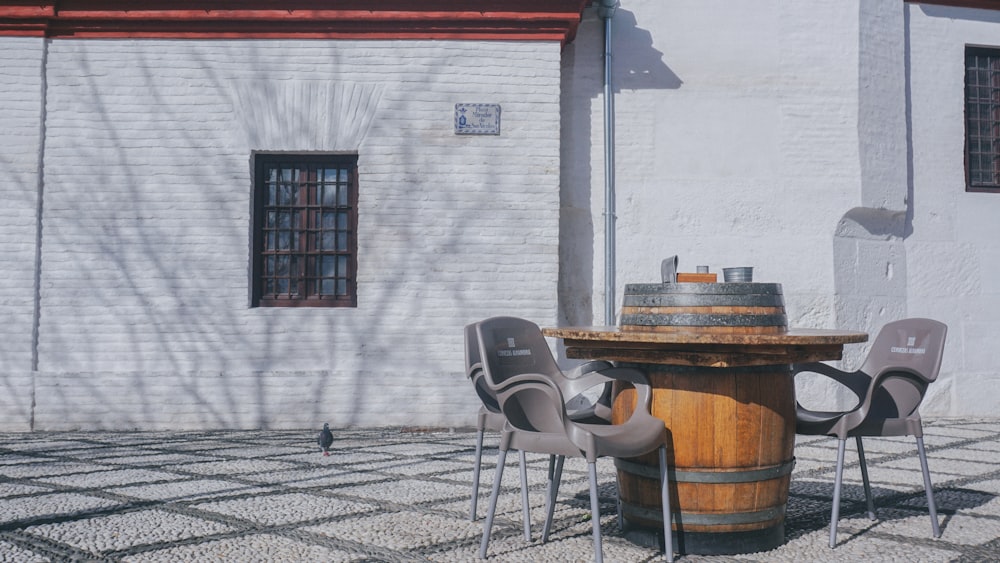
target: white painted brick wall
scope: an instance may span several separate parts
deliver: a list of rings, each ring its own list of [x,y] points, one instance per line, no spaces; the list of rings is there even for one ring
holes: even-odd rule
[[[34,303],[34,275],[38,178],[41,130],[43,41],[39,39],[2,37],[0,41],[0,202],[0,240],[2,244],[0,257],[0,374],[10,374],[3,379],[4,399],[0,399],[0,428],[8,421],[16,427],[26,422],[30,397],[30,379],[24,379],[21,374],[30,372],[32,359],[31,349]],[[16,404],[6,404],[16,396]],[[26,396],[29,403],[20,403]]]
[[[178,428],[337,425],[472,425],[478,405],[463,372],[463,325],[495,314],[516,314],[547,324],[555,323],[558,258],[560,52],[558,44],[493,42],[219,42],[58,40],[50,45],[40,359],[35,428],[116,427]],[[353,150],[359,152],[359,306],[355,309],[247,308],[251,151]],[[453,135],[454,103],[499,103],[503,107],[501,136],[471,137]],[[377,104],[351,103],[346,85],[363,85],[379,97]],[[341,134],[313,122],[321,120],[351,124],[351,133]]]

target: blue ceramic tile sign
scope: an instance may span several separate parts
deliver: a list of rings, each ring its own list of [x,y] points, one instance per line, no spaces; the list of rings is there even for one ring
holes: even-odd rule
[[[501,108],[500,104],[466,103],[456,103],[455,108],[454,130],[456,135],[500,135],[500,122]]]

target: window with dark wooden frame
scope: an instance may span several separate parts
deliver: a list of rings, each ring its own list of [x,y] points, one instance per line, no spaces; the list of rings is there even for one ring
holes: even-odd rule
[[[313,306],[353,307],[357,305],[357,235],[357,155],[313,155],[257,154],[254,159],[255,170],[252,273],[252,305],[278,307]]]
[[[967,174],[967,191],[993,191],[1000,192],[1000,48],[966,47],[965,111],[966,119],[966,145],[965,158]]]

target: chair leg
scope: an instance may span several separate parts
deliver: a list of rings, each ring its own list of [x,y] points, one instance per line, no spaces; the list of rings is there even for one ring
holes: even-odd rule
[[[832,505],[830,531],[829,544],[830,548],[834,548],[836,544],[836,533],[839,516],[843,468],[846,444],[846,440],[838,440],[838,453]]]
[[[492,490],[486,520],[484,524],[484,529],[480,547],[479,556],[480,559],[485,559],[492,526],[502,479],[502,475],[507,452],[504,449],[499,451],[498,458]]]
[[[482,451],[484,435],[484,430],[477,430],[476,447],[471,504],[470,515],[470,521],[475,521],[477,517],[477,507],[479,483],[481,470],[482,455]]]
[[[599,503],[597,481],[596,462],[588,462],[590,482],[590,487],[593,539],[596,563],[603,563],[603,554],[601,533],[600,526],[600,520]]]
[[[856,442],[859,458],[864,490],[868,511],[867,515],[870,520],[876,520],[877,518],[875,510],[868,472],[862,442],[862,436],[856,436]]]
[[[563,456],[557,456],[554,471],[550,473],[550,478],[548,490],[547,506],[546,517],[542,533],[542,544],[547,541],[551,528],[554,512],[554,506],[557,498],[565,457]]]
[[[522,515],[525,542],[531,543],[530,524],[530,506],[528,494],[528,488],[526,466],[526,456],[524,450],[519,450],[521,491],[522,503]]]
[[[926,455],[922,437],[917,437],[916,439],[919,457],[923,475],[925,490],[927,496],[929,511],[931,519],[933,537],[937,538],[941,536],[938,520],[937,513]]]
[[[672,538],[669,486],[667,467],[667,459],[665,446],[660,446],[659,451],[659,468],[661,484],[661,495],[662,515],[664,526],[664,542],[666,559],[668,563],[672,563],[674,559],[674,554]]]

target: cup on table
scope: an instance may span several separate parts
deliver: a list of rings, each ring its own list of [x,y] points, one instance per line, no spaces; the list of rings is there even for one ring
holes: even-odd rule
[[[752,282],[752,277],[753,267],[732,267],[730,268],[723,268],[723,276],[725,282],[746,283]]]

